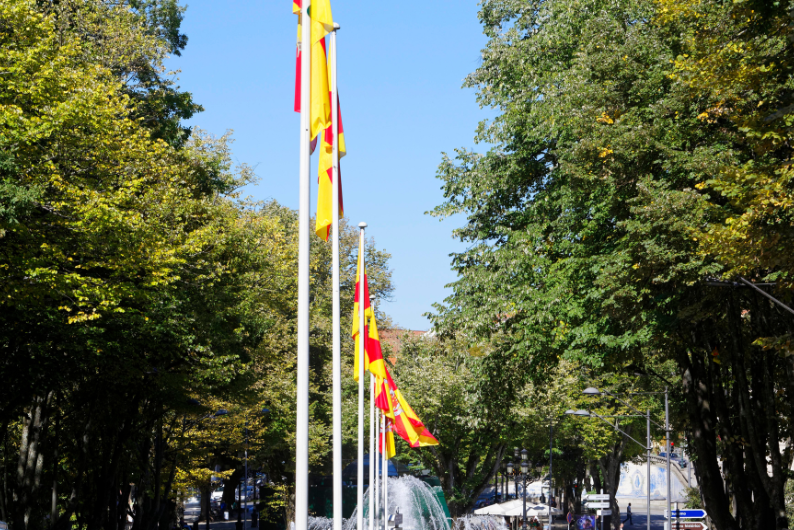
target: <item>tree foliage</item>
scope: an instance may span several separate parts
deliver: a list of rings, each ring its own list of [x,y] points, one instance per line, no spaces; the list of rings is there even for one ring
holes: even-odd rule
[[[453,266],[460,272],[451,295],[433,320],[443,334],[464,331],[471,342],[491,340],[493,365],[504,365],[526,379],[545,380],[563,359],[603,373],[628,371],[627,367],[673,362],[681,385],[674,388],[678,429],[685,429],[697,458],[696,472],[704,491],[705,506],[717,528],[785,528],[783,491],[790,462],[791,395],[790,315],[754,291],[730,287],[740,274],[754,280],[778,281],[773,295],[790,301],[788,244],[790,223],[791,9],[783,2],[704,2],[491,0],[483,2],[480,16],[489,39],[481,66],[467,78],[467,86],[476,87],[481,104],[500,109],[500,116],[478,128],[478,138],[495,146],[483,154],[460,150],[454,159],[445,157],[439,169],[446,201],[434,215],[466,214],[468,222],[455,232],[470,248],[454,256]]]
[[[255,179],[249,167],[232,165],[229,134],[217,139],[180,123],[199,109],[161,67],[166,53],[179,53],[187,41],[179,29],[183,9],[173,0],[58,2],[11,0],[0,5],[0,296],[2,467],[6,485],[0,493],[0,519],[9,521],[15,530],[42,528],[125,528],[127,515],[134,515],[133,529],[147,530],[173,522],[178,492],[195,486],[207,490],[212,474],[233,482],[242,477],[243,450],[249,449],[249,463],[276,478],[291,474],[294,442],[297,216],[276,203],[257,204],[241,200],[237,190]],[[312,418],[312,469],[323,471],[330,442],[330,247],[317,240],[312,253]],[[369,250],[372,292],[387,298],[391,290],[388,254],[372,246]],[[356,247],[354,230],[343,230],[344,307],[351,306]]]

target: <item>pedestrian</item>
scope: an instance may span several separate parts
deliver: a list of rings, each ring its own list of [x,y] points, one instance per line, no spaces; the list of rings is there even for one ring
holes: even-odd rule
[[[550,505],[552,508],[556,508],[557,507],[557,503],[554,497],[551,497],[550,504]]]
[[[541,504],[545,504],[546,500],[545,496],[542,492],[540,498],[540,500]]]
[[[628,503],[627,509],[626,511],[627,517],[623,521],[624,524],[625,522],[626,524],[627,520],[629,525],[633,525],[632,514],[631,503]]]

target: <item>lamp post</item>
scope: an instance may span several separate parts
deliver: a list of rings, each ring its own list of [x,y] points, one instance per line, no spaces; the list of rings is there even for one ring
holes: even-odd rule
[[[526,528],[526,508],[527,486],[527,478],[529,467],[528,456],[528,452],[525,448],[520,451],[520,465],[522,481],[523,512],[523,528]]]
[[[549,482],[549,498],[547,499],[548,505],[548,512],[549,530],[551,530],[552,520],[552,510],[551,506],[552,502],[553,470],[553,421],[550,417],[550,437],[549,441],[550,445],[550,453],[549,457],[550,459]],[[542,481],[541,483],[541,492],[542,490]]]
[[[650,368],[644,369],[633,365],[635,375],[640,376],[652,376],[657,378],[666,384],[664,392],[665,400],[665,433],[666,437],[665,442],[667,485],[666,498],[667,496],[667,509],[669,514],[671,507],[671,453],[670,434],[671,432],[669,418],[669,398],[668,385],[671,386],[671,382]],[[690,481],[688,480],[688,485]]]
[[[666,441],[666,480],[667,486],[666,497],[667,511],[671,514],[671,462],[670,439],[669,404],[669,398],[668,387],[666,386],[664,392],[640,392],[625,394],[611,393],[607,391],[603,392],[593,387],[586,388],[583,392],[587,395],[593,396],[604,395],[614,398],[629,408],[641,414],[641,412],[616,396],[621,395],[659,395],[664,394],[665,398],[665,422],[664,427],[654,421],[650,420],[650,414],[648,411],[648,428],[650,428],[650,421],[665,431]],[[650,369],[650,374],[654,375],[666,383],[670,383],[667,380],[655,372]],[[650,485],[650,449],[648,452],[648,475],[647,480]],[[636,368],[635,375],[644,376],[649,375],[643,370]]]
[[[504,460],[501,462],[502,476],[502,491],[501,496],[502,502],[505,502],[507,499],[505,488],[506,479],[505,475],[506,469],[506,463]]]
[[[616,430],[639,445],[647,451],[647,472],[648,474],[646,482],[647,490],[647,530],[651,530],[651,524],[650,501],[651,496],[650,477],[650,456],[652,445],[650,430],[650,409],[645,414],[633,415],[623,415],[603,416],[596,413],[584,410],[567,410],[566,414],[588,417],[597,417],[612,427]],[[625,418],[628,417],[645,417],[647,425],[646,438],[646,443],[645,445],[640,442],[614,424],[614,425],[605,418]],[[610,498],[613,496],[610,491]]]
[[[511,461],[508,461],[507,466],[507,475],[510,476],[514,475],[515,468],[515,464]],[[508,495],[509,493],[509,478],[507,483],[508,489]],[[514,481],[515,483],[515,478]]]
[[[212,479],[210,475],[207,498],[205,503],[206,507],[206,515],[205,524],[206,530],[210,530],[211,505],[212,483]],[[212,415],[209,415],[201,419],[205,419],[213,416],[217,417],[229,414],[227,409],[220,409]]]
[[[494,504],[496,504],[499,502],[498,493],[498,468],[494,475]]]

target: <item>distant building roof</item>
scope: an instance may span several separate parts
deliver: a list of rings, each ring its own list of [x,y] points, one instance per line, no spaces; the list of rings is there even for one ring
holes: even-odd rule
[[[407,336],[412,337],[417,337],[426,335],[429,331],[421,330],[391,329],[387,329],[379,331],[379,336],[382,344],[388,344],[391,350],[391,355],[388,359],[394,366],[397,362],[397,359],[402,348],[403,339]]]

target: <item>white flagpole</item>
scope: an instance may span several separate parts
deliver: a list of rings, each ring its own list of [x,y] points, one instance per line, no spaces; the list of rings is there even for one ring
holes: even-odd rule
[[[386,421],[385,414],[381,412],[381,428],[383,439],[383,447],[381,473],[381,493],[383,507],[382,512],[383,512],[384,530],[387,530],[388,520],[387,522],[388,513],[385,494],[385,481],[388,474],[388,464],[386,448],[387,439],[386,430]]]
[[[332,387],[333,449],[333,530],[342,530],[343,509],[342,504],[342,412],[341,367],[340,310],[340,260],[339,247],[340,243],[339,216],[339,161],[337,75],[337,32],[340,26],[336,23],[330,39],[332,120],[333,134],[332,213],[333,217],[332,266],[332,294],[333,298],[332,317],[332,372],[333,382]]]
[[[299,255],[298,288],[297,355],[297,395],[295,504],[295,530],[308,530],[308,442],[309,410],[309,315],[310,245],[310,105],[311,45],[311,23],[308,13],[310,0],[303,0],[301,10],[302,31],[301,42],[301,120],[300,143],[299,206]]]
[[[364,297],[365,274],[364,247],[365,243],[364,238],[366,223],[362,222],[358,224],[360,229],[360,243],[359,247],[361,266],[358,280],[359,284],[359,347],[358,414],[358,456],[357,479],[357,530],[364,530],[363,510],[364,506],[364,492],[363,488],[364,478],[363,462],[364,458],[364,443],[365,387],[364,383],[365,375],[365,337],[364,333],[365,321],[364,313],[366,301]]]
[[[377,464],[377,458],[375,454],[375,408],[374,403],[375,377],[371,374],[370,378],[371,382],[370,387],[370,437],[369,460],[369,517],[368,515],[369,524],[368,529],[374,530],[375,502],[375,471]]]
[[[372,528],[377,528],[379,522],[380,512],[379,481],[380,483],[380,455],[379,451],[380,439],[380,413],[377,408],[375,411],[375,451],[374,455],[375,461],[375,475],[374,486],[372,490],[375,498],[375,526]],[[374,399],[374,393],[373,395],[373,401]]]
[[[385,456],[385,451],[384,454],[384,460],[385,464],[384,473],[383,485],[384,519],[384,530],[388,530],[389,521],[388,502],[388,460]]]

